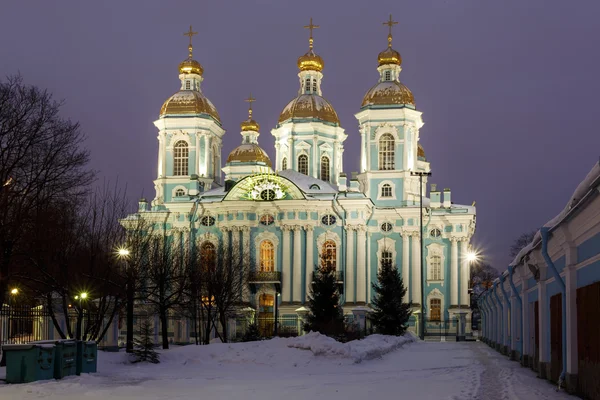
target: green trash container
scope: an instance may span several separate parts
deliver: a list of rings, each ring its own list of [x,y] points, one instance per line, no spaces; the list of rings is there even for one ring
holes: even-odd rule
[[[75,340],[67,339],[65,340],[48,340],[31,342],[29,343],[38,345],[45,344],[55,344],[54,376],[55,379],[62,379],[63,377],[76,374],[77,344]]]
[[[77,363],[76,372],[78,376],[82,373],[93,373],[97,372],[97,343],[93,341],[77,341]]]
[[[55,347],[54,344],[41,344],[37,345],[33,344],[18,344],[13,345],[5,345],[2,347],[6,354],[6,383],[23,383],[52,379],[54,375]]]

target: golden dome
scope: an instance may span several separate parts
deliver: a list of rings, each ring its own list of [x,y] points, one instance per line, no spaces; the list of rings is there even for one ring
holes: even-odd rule
[[[227,159],[227,163],[234,162],[261,162],[265,163],[268,167],[272,166],[270,159],[266,153],[261,147],[253,143],[248,144],[243,144],[234,149],[229,155]]]
[[[320,96],[315,94],[302,94],[290,101],[282,111],[279,118],[279,124],[290,119],[315,119],[339,125],[340,123],[336,112],[331,104],[327,100]]]
[[[209,99],[204,96],[201,92],[192,90],[181,90],[173,95],[165,101],[160,111],[160,118],[169,115],[207,115],[211,117],[220,124],[220,117],[216,109]]]
[[[395,81],[382,81],[373,86],[365,95],[361,107],[376,105],[408,105],[415,106],[414,98],[412,93],[406,86],[399,82]]]
[[[379,53],[378,58],[378,65],[380,66],[384,65],[393,64],[400,66],[402,62],[401,56],[399,52],[390,47],[383,51]]]
[[[311,48],[307,53],[302,56],[298,58],[297,64],[300,71],[307,71],[307,70],[320,72],[324,67],[324,62],[322,58],[314,52]]]
[[[420,143],[418,145],[418,149],[417,154],[418,158],[421,158],[426,159],[426,158],[425,154],[424,149]]]
[[[248,119],[248,120],[241,122],[240,126],[242,132],[249,131],[253,131],[258,132],[260,128],[260,126],[256,121],[251,118]]]
[[[179,64],[179,73],[182,74],[193,74],[202,75],[203,73],[203,68],[201,64],[197,61],[190,58],[188,58]]]

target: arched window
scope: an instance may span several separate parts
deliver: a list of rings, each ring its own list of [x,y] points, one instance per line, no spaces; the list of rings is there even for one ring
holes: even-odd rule
[[[268,240],[265,240],[260,243],[259,264],[259,272],[274,272],[274,246],[272,242]]]
[[[336,243],[332,240],[328,240],[323,244],[322,251],[322,263],[324,267],[330,270],[336,270]]]
[[[179,141],[174,144],[174,155],[173,160],[174,164],[173,175],[178,176],[188,175],[188,161],[189,153],[188,146],[186,142],[182,140]]]
[[[442,278],[441,257],[438,255],[434,255],[430,257],[429,262],[429,279],[433,281],[438,281],[442,280]]]
[[[384,184],[381,188],[381,197],[393,197],[392,188],[393,187],[389,184]]]
[[[282,166],[281,169],[283,170],[287,170],[288,166],[287,165],[287,158],[283,158],[282,162]]]
[[[214,270],[216,263],[216,250],[214,244],[210,242],[206,241],[201,246],[200,253],[201,263],[201,267],[203,271],[210,271]]]
[[[394,162],[395,154],[395,142],[394,137],[390,134],[386,132],[379,140],[379,170],[391,170],[395,169],[395,160]]]
[[[441,319],[441,299],[436,298],[432,298],[430,301],[430,320],[433,321],[440,321]]]
[[[322,156],[321,159],[321,175],[320,179],[324,181],[329,181],[330,177],[330,162],[328,157],[326,156]]]
[[[298,157],[298,172],[299,172],[303,174],[308,175],[308,156],[304,154],[303,154]]]
[[[385,74],[385,81],[390,81],[391,79],[391,71],[386,71]]]
[[[181,197],[185,196],[185,190],[180,188],[176,190],[175,195],[177,197]]]

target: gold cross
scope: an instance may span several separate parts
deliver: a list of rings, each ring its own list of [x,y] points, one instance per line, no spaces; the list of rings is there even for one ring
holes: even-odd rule
[[[252,116],[252,103],[256,101],[256,99],[252,97],[251,92],[249,98],[245,99],[245,101],[249,103],[249,118],[253,117]]]
[[[383,23],[383,25],[387,25],[389,27],[388,42],[388,46],[390,46],[391,48],[392,34],[392,27],[398,23],[397,21],[393,21],[392,16],[390,13],[389,19],[388,21]]]
[[[192,55],[192,38],[193,36],[198,34],[198,32],[194,32],[192,28],[192,25],[190,25],[189,31],[184,33],[184,36],[188,36],[189,38],[189,47],[188,45],[189,52],[189,56],[191,59]]]
[[[309,42],[309,46],[311,50],[313,47],[313,29],[316,29],[320,27],[321,26],[315,25],[314,26],[312,18],[311,16],[309,25],[304,26],[305,29],[309,29],[310,33]]]

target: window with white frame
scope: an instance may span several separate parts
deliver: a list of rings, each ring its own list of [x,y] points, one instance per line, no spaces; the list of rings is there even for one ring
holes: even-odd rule
[[[380,257],[381,265],[382,267],[388,265],[390,265],[391,266],[393,262],[393,255],[391,251],[387,250],[383,250],[381,254],[381,259]]]
[[[313,79],[313,83],[312,87],[313,93],[316,93],[317,91],[317,80],[315,79]]]
[[[434,255],[430,257],[429,262],[429,280],[435,281],[439,281],[442,280],[442,268],[441,257],[438,255]]]
[[[395,139],[391,134],[387,133],[381,136],[379,140],[379,170],[395,170]]]
[[[284,157],[282,161],[282,165],[281,169],[283,170],[287,170],[288,169],[287,162],[287,158]]]
[[[268,240],[263,240],[260,244],[260,249],[259,272],[270,272],[274,271],[274,246],[272,242]]]
[[[325,268],[331,271],[336,270],[336,256],[337,258],[336,249],[336,243],[332,240],[328,240],[324,242],[322,249],[322,263]]]
[[[322,156],[321,159],[321,175],[320,179],[324,181],[329,181],[330,177],[330,162],[328,157],[326,156]]]
[[[188,175],[188,163],[189,151],[187,142],[181,140],[176,142],[174,146],[173,159],[173,166],[174,164],[173,173],[174,176],[179,176]]]
[[[391,79],[391,70],[390,72],[389,70],[385,72],[385,81],[390,81]]]
[[[389,184],[384,184],[381,188],[381,197],[393,197],[393,195],[392,186]]]
[[[303,154],[298,157],[298,172],[303,174],[308,175],[308,156],[304,154]]]
[[[430,299],[430,320],[433,321],[440,321],[441,319],[441,299],[437,298],[434,298]]]
[[[186,80],[185,87],[186,90],[190,90],[191,88],[191,82],[188,80]]]
[[[306,93],[310,93],[311,83],[311,79],[309,78],[307,78],[305,82],[305,89]]]
[[[183,189],[180,188],[175,191],[175,197],[184,197],[185,195],[186,194],[184,189]]]

